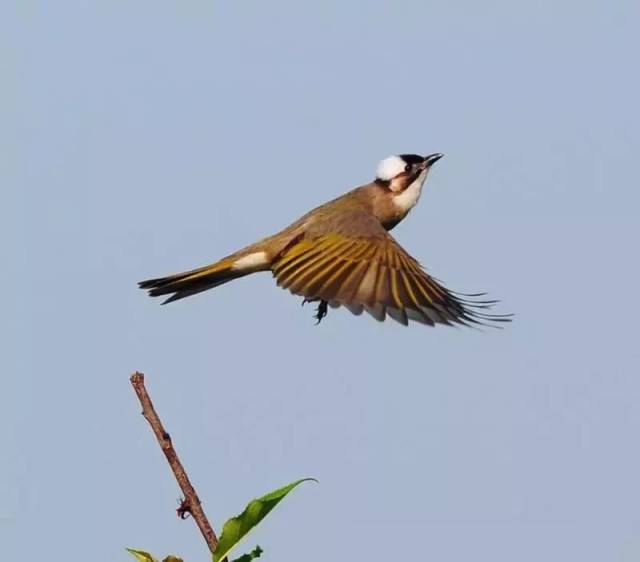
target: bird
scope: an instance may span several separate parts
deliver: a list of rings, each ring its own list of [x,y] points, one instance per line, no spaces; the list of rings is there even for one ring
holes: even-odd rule
[[[417,204],[426,180],[434,164],[444,156],[439,152],[424,156],[413,154],[400,154],[387,157],[378,164],[374,180],[358,187],[312,210],[279,232],[258,241],[209,265],[192,270],[139,282],[139,287],[154,297],[170,295],[162,304],[170,303],[222,285],[230,281],[258,272],[271,272],[278,285],[303,298],[302,305],[309,302],[318,303],[314,317],[318,323],[327,315],[329,307],[344,307],[357,316],[365,311],[380,322],[388,317],[406,326],[412,321],[431,326],[438,324],[471,326],[486,325],[497,327],[502,323],[511,321],[511,315],[499,315],[488,312],[498,300],[481,300],[487,293],[459,293],[448,289],[420,265],[389,233]]]

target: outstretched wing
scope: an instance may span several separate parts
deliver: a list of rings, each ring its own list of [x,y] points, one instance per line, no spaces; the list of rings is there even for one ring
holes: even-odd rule
[[[378,320],[383,321],[387,315],[406,326],[411,319],[431,326],[437,323],[467,325],[509,321],[509,317],[489,314],[485,311],[497,301],[479,301],[473,299],[482,295],[463,295],[448,290],[425,272],[418,263],[395,241],[375,218],[364,210],[349,209],[349,215],[338,221],[341,227],[329,229],[315,228],[285,251],[272,265],[273,274],[280,286],[309,300],[322,299],[334,306],[343,305],[356,315],[365,310]]]

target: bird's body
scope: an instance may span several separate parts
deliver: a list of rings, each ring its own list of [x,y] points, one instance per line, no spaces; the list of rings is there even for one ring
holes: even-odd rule
[[[448,290],[432,278],[400,246],[388,232],[404,218],[417,202],[431,165],[443,155],[435,154],[425,157],[407,154],[388,158],[379,163],[376,179],[314,209],[283,230],[203,268],[140,283],[140,288],[149,289],[150,296],[171,295],[165,302],[171,302],[204,291],[245,275],[261,271],[271,271],[279,285],[304,298],[306,302],[320,301],[317,318],[321,319],[326,313],[327,304],[346,307],[356,315],[365,310],[380,321],[388,315],[405,325],[411,319],[427,324],[480,323],[507,319],[482,312],[493,301],[471,301]]]

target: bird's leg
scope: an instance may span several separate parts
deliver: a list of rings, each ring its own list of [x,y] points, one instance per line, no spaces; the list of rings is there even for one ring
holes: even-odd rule
[[[320,300],[320,302],[317,307],[316,309],[316,313],[314,317],[317,321],[316,320],[316,325],[320,323],[323,318],[328,314],[328,302],[324,300]]]
[[[316,319],[316,325],[318,325],[327,314],[329,311],[329,302],[320,299],[320,304],[318,304],[318,308],[316,308],[316,312],[313,317]]]
[[[305,297],[302,302],[302,307],[307,303],[319,302],[314,317],[317,320],[316,325],[320,323],[323,318],[328,314],[328,302],[319,298],[311,299]]]

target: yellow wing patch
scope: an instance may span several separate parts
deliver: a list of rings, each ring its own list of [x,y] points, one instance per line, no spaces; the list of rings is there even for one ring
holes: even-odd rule
[[[446,289],[427,274],[414,259],[405,252],[390,235],[364,238],[350,238],[333,233],[310,239],[303,239],[295,244],[273,263],[272,270],[278,285],[310,300],[321,299],[334,305],[343,305],[356,314],[364,309],[381,321],[388,315],[406,325],[409,319],[432,325],[436,323],[480,323],[484,320],[495,320],[495,317],[478,312],[476,308],[487,308],[491,303],[469,301],[461,298]]]

